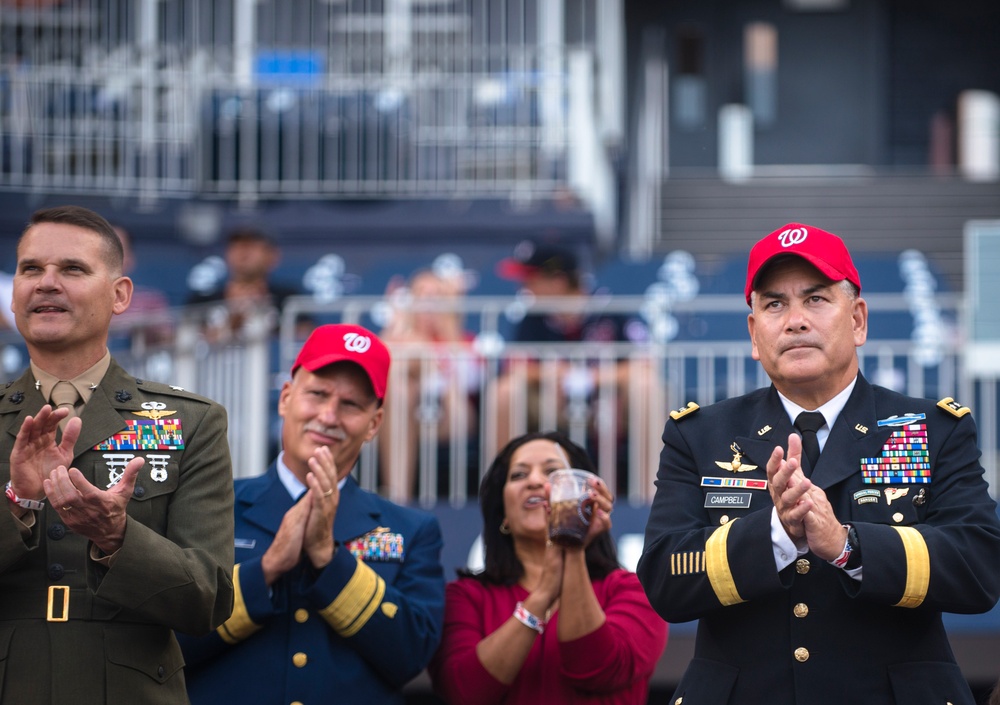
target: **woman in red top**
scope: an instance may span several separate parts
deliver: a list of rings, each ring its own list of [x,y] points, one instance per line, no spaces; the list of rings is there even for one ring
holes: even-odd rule
[[[480,497],[484,523],[485,569],[479,574],[464,573],[447,587],[445,622],[442,643],[429,669],[436,690],[447,703],[563,705],[581,703],[646,704],[649,680],[666,643],[667,625],[650,606],[635,575],[620,568],[610,533],[613,498],[604,481],[593,481],[590,490],[593,513],[583,548],[563,548],[548,541],[548,474],[557,469],[573,467],[595,471],[587,452],[559,433],[530,433],[512,440],[496,457],[482,482]]]

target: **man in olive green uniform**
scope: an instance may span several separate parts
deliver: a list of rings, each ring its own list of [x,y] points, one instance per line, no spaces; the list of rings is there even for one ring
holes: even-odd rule
[[[133,283],[122,274],[122,248],[117,236],[101,215],[68,205],[36,212],[18,243],[12,310],[31,357],[30,368],[0,392],[0,484],[6,483],[7,511],[0,512],[0,701],[7,703],[186,703],[183,660],[172,630],[206,634],[231,614],[233,550],[232,477],[223,407],[177,388],[131,378],[111,357],[106,344],[111,317],[128,309]]]

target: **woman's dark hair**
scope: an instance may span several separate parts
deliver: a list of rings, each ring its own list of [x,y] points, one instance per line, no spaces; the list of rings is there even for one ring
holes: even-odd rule
[[[500,525],[505,519],[503,492],[507,479],[512,458],[517,449],[533,440],[550,440],[560,445],[567,455],[571,467],[597,472],[593,462],[587,451],[559,432],[533,432],[512,439],[496,456],[482,480],[479,495],[484,524],[483,529],[483,539],[485,555],[485,568],[480,574],[465,570],[458,571],[462,577],[473,577],[485,583],[513,585],[525,572],[515,553],[513,537],[500,533]],[[586,550],[586,563],[591,580],[602,578],[619,567],[615,545],[609,533],[605,532],[595,538]]]

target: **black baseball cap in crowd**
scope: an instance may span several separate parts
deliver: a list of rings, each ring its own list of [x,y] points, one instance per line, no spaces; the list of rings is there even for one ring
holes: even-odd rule
[[[496,268],[497,274],[502,278],[515,281],[522,281],[530,275],[536,273],[553,274],[572,274],[578,271],[579,265],[577,257],[570,249],[554,245],[529,241],[524,241],[515,248],[513,256],[500,261]]]

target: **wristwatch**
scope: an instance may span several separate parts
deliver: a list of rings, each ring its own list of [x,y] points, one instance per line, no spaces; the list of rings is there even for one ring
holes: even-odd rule
[[[45,506],[45,502],[41,500],[37,500],[21,498],[17,496],[12,486],[11,482],[8,481],[5,487],[5,493],[7,497],[11,502],[20,506],[20,507],[32,510],[42,510]]]
[[[847,532],[847,543],[850,547],[850,556],[844,567],[847,571],[858,568],[862,565],[861,547],[857,532],[855,528],[852,524],[846,524]]]

